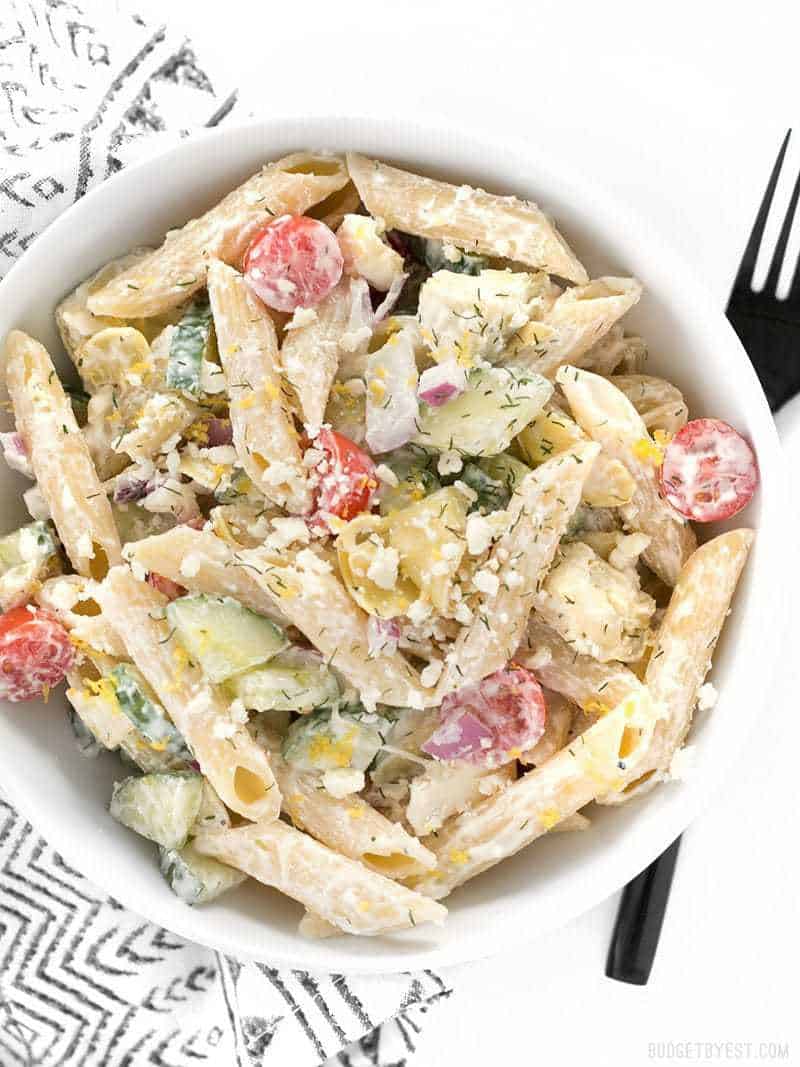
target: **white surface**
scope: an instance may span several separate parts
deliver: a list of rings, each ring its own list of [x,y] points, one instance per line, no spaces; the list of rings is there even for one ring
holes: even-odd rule
[[[152,242],[176,220],[195,213],[261,163],[299,146],[353,148],[494,189],[535,195],[553,213],[592,275],[627,268],[650,290],[628,321],[649,340],[651,371],[670,374],[698,414],[715,414],[739,428],[753,443],[761,468],[761,491],[752,505],[727,525],[754,525],[759,532],[723,638],[715,654],[713,679],[722,692],[716,713],[698,715],[692,734],[698,772],[679,786],[654,790],[634,804],[597,811],[590,834],[554,834],[461,888],[448,902],[450,914],[443,929],[423,927],[388,938],[340,938],[310,942],[297,933],[298,907],[279,897],[265,910],[263,893],[250,883],[210,908],[186,909],[165,887],[153,864],[143,861],[146,845],[104,816],[109,768],[85,763],[75,751],[65,724],[55,729],[51,717],[29,705],[9,708],[0,719],[0,773],[9,796],[71,864],[129,907],[189,938],[240,956],[253,954],[274,962],[321,970],[378,972],[450,965],[508,950],[553,929],[602,900],[653,859],[705,807],[766,701],[750,659],[768,669],[776,654],[775,627],[781,629],[785,524],[783,462],[772,421],[749,362],[721,312],[708,302],[690,267],[675,259],[656,224],[630,216],[609,194],[562,169],[556,156],[541,161],[508,138],[499,143],[398,121],[294,119],[214,131],[125,171],[85,196],[45,232],[0,284],[0,337],[16,324],[42,340],[54,353],[59,348],[51,313],[61,294],[103,263],[131,247]],[[16,502],[20,479],[6,471],[0,485],[11,506]],[[96,219],[114,217],[114,229],[98,229]]]
[[[285,6],[227,0],[224,6],[172,0],[168,17],[184,20],[201,52],[225,53],[253,105],[265,116],[290,104],[302,110],[326,108],[453,116],[492,130],[521,129],[545,156],[551,144],[579,170],[591,170],[597,144],[612,142],[616,151],[605,154],[602,178],[635,207],[667,220],[675,242],[695,263],[722,306],[781,135],[794,118],[786,102],[796,98],[797,14],[794,2],[763,2],[736,17],[730,4],[693,2],[588,4],[519,1],[494,8],[504,14],[488,21],[485,2],[408,0],[403,5],[362,1],[339,5],[307,0],[296,20]],[[415,1065],[538,1062],[632,1065],[680,1062],[677,1056],[648,1057],[650,1041],[788,1041],[793,1047],[783,1062],[800,1062],[796,1001],[797,871],[798,809],[795,786],[800,672],[793,657],[773,691],[773,706],[750,760],[744,761],[716,805],[685,837],[656,967],[646,989],[618,985],[601,977],[616,901],[610,901],[524,951],[524,968],[505,961],[454,970],[450,980],[466,988],[430,1019]],[[748,1057],[731,1050],[691,1056],[694,1062],[759,1062],[756,1048]],[[142,0],[141,7],[163,14],[163,4]]]

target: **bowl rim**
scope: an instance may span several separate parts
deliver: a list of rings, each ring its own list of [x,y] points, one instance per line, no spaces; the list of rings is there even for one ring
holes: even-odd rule
[[[479,170],[477,152],[490,150],[528,164],[528,170],[519,170],[519,185],[541,183],[543,198],[557,186],[561,198],[585,204],[602,197],[609,210],[591,235],[601,237],[609,214],[634,233],[646,233],[649,246],[676,278],[670,294],[681,298],[681,314],[701,313],[710,335],[731,353],[736,375],[749,395],[742,401],[757,430],[759,464],[773,485],[770,495],[763,493],[759,540],[769,540],[770,557],[784,556],[790,541],[780,522],[780,498],[786,498],[789,482],[783,453],[759,381],[732,327],[711,298],[706,285],[651,221],[621,202],[602,183],[559,163],[557,153],[536,159],[520,136],[499,136],[458,124],[374,115],[294,114],[285,111],[280,116],[230,124],[202,131],[135,162],[98,185],[64,211],[37,238],[0,281],[0,304],[26,279],[26,272],[63,238],[68,237],[75,223],[96,203],[116,193],[143,174],[208,145],[224,145],[225,140],[262,136],[265,160],[274,154],[269,142],[296,132],[295,144],[325,144],[325,130],[336,130],[337,141],[345,130],[355,144],[361,129],[369,140],[382,139],[390,129],[401,151],[412,155],[418,141],[423,172],[426,138],[440,137],[458,148],[447,168]],[[495,928],[466,942],[432,943],[416,952],[387,950],[373,958],[348,951],[345,938],[336,939],[336,949],[319,969],[351,973],[386,973],[420,967],[449,966],[491,956],[559,927],[612,895],[665,849],[717,793],[753,729],[758,708],[749,708],[745,723],[727,741],[701,787],[674,794],[667,813],[659,813],[656,830],[635,826],[628,836],[627,852],[597,878],[590,890],[576,887],[566,895],[557,914],[531,928],[508,922],[502,934]],[[44,803],[36,804],[36,791],[25,789],[25,768],[3,766],[3,786],[12,802],[70,864],[130,910],[194,942],[244,958],[266,960],[290,966],[308,966],[309,943],[298,934],[296,952],[255,953],[228,932],[224,924],[196,920],[200,913],[187,907],[180,914],[165,915],[157,900],[137,901],[128,893],[123,871],[98,858],[89,864],[64,819]],[[773,562],[771,590],[759,592],[759,599],[770,597],[770,615],[782,635],[789,594],[778,579],[779,567]],[[777,640],[767,650],[773,661],[760,667],[771,675],[781,650]]]

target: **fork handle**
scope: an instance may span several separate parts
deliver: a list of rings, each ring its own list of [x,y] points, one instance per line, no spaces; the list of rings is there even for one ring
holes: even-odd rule
[[[630,984],[643,985],[648,981],[658,944],[680,844],[680,836],[655,860],[643,871],[628,883],[623,893],[609,950],[606,967],[606,976]]]

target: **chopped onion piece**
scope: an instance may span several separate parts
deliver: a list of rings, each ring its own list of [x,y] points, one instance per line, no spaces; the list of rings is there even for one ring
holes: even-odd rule
[[[461,395],[467,389],[467,378],[466,371],[454,360],[447,360],[425,370],[420,377],[418,391],[418,398],[431,407],[439,407]]]

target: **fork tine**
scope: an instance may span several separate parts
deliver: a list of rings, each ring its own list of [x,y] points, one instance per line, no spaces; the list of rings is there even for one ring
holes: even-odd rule
[[[799,170],[793,189],[772,259],[763,291],[773,294],[776,292],[786,250],[791,233],[794,218],[800,192],[800,172]]]
[[[734,289],[750,290],[752,278],[769,211],[791,134],[791,128],[786,134],[775,163],[756,218],[747,243],[734,284]]]

